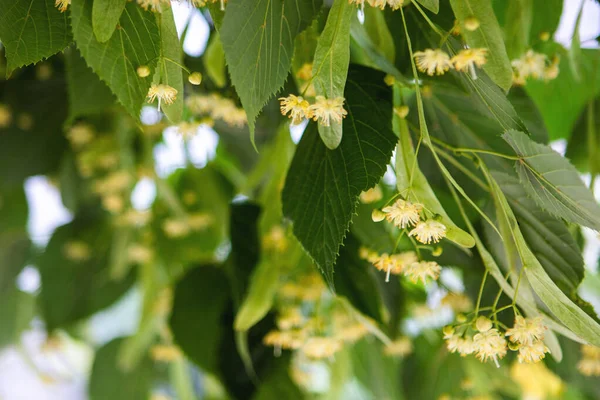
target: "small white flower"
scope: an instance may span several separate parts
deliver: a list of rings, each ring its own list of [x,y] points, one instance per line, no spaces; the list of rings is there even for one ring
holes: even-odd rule
[[[430,242],[436,243],[446,236],[446,226],[443,224],[435,220],[425,220],[427,221],[422,221],[417,224],[414,229],[410,231],[409,236],[416,236],[417,240],[422,243],[427,244],[432,243]]]
[[[395,225],[399,228],[403,229],[407,227],[412,226],[418,223],[420,219],[420,213],[423,209],[423,205],[418,203],[413,203],[398,198],[391,206],[384,207],[382,210],[386,215],[387,220]]]

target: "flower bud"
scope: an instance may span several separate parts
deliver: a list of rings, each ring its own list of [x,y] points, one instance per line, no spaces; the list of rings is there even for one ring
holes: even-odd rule
[[[373,221],[375,222],[379,222],[385,219],[386,215],[386,214],[381,211],[377,209],[374,209],[371,216]]]
[[[464,27],[469,31],[474,31],[479,28],[480,24],[479,20],[476,18],[472,16],[465,19],[464,23]]]
[[[403,106],[398,106],[394,107],[394,114],[403,119],[408,115],[409,111],[409,107],[405,105],[401,105]]]
[[[199,72],[193,72],[193,73],[189,75],[188,80],[191,84],[196,85],[200,85],[202,81],[202,74]]]
[[[476,329],[480,332],[485,332],[491,329],[492,327],[492,322],[487,318],[483,316],[481,316],[476,320],[475,325]]]
[[[144,65],[137,67],[137,75],[141,78],[145,78],[149,76],[151,72],[149,67],[145,65]]]

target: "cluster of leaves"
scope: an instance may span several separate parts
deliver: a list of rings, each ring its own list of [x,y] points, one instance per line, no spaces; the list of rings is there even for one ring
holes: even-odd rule
[[[96,348],[88,389],[92,399],[142,399],[165,390],[178,398],[295,399],[319,391],[303,369],[314,365],[295,345],[278,355],[263,339],[277,328],[290,303],[283,293],[318,270],[326,285],[316,285],[319,301],[298,295],[300,312],[321,323],[343,308],[371,334],[348,342],[325,361],[331,377],[324,397],[343,398],[354,384],[374,398],[470,398],[480,394],[493,398],[518,398],[532,388],[521,377],[557,379],[572,398],[593,399],[600,391],[599,383],[574,373],[582,343],[600,347],[600,321],[592,306],[578,296],[583,279],[599,294],[598,277],[584,270],[582,228],[600,230],[600,206],[579,175],[588,172],[592,182],[600,171],[600,52],[582,48],[576,33],[569,52],[551,39],[562,13],[562,1],[422,0],[394,2],[398,7],[371,7],[375,1],[245,0],[211,1],[192,1],[187,5],[210,21],[210,42],[202,57],[185,56],[179,36],[168,0],[71,0],[63,12],[51,0],[0,0],[0,73],[0,85],[0,347],[16,342],[35,316],[41,317],[51,339],[61,330],[86,342],[88,318],[134,292],[142,295],[137,331]],[[407,334],[406,320],[417,321],[428,292],[424,286],[395,277],[389,283],[361,255],[361,247],[388,254],[411,249],[463,277],[464,293],[478,305],[464,318],[474,322],[480,309],[507,310],[493,322],[512,325],[511,309],[530,317],[541,315],[549,329],[545,339],[553,358],[539,371],[496,367],[448,353],[441,338],[440,322],[433,331],[422,325],[412,341],[413,355],[393,358],[389,349]],[[162,132],[171,125],[182,136],[211,124],[220,139],[215,157],[205,165],[187,164],[168,175],[156,170],[154,156],[163,139]],[[72,221],[56,229],[47,243],[27,233],[28,208],[23,183],[34,175],[47,175],[60,190],[62,202],[74,216]],[[446,227],[445,238],[438,245],[422,246],[389,224],[373,222],[372,215],[398,197],[418,202]],[[281,115],[277,98],[312,91],[316,97],[344,98],[344,123],[327,126],[309,120],[297,145],[291,140],[289,119]],[[451,70],[439,77],[417,72],[413,52],[434,48],[453,56],[466,48],[487,48],[487,61],[473,74]],[[555,58],[560,72],[554,80],[532,79],[518,87],[511,62],[531,50]],[[177,97],[161,107],[156,121],[141,120],[149,89],[160,83],[175,89]],[[130,195],[140,180],[153,181],[158,196],[147,210],[135,209]],[[41,290],[32,294],[19,290],[15,280],[26,264],[34,266],[41,275]],[[243,108],[247,124],[229,123],[226,114]],[[553,151],[547,143],[566,139],[566,158]],[[190,70],[203,73],[200,87],[185,83]],[[365,201],[364,193],[375,188],[381,196]],[[442,283],[435,290],[452,292],[451,285]]]

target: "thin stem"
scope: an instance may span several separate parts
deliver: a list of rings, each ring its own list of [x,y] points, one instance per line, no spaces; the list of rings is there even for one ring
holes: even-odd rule
[[[518,293],[519,289],[523,274],[524,268],[523,266],[520,271],[515,289],[512,305],[514,307],[516,304],[516,300],[518,297]]]
[[[477,317],[479,312],[479,309],[483,293],[483,291],[489,271],[486,268],[480,287],[478,297],[475,310],[475,317]]]
[[[189,69],[186,68],[186,67],[179,63],[167,57],[163,57],[165,56],[161,57],[165,60],[170,62],[176,65],[185,71],[189,74],[191,73]]]
[[[475,183],[483,189],[489,191],[489,187],[479,178],[476,176],[467,168],[459,162],[453,157],[440,148],[438,147],[439,154],[467,176]]]
[[[443,37],[444,33],[441,31],[439,29],[430,19],[418,4],[417,2],[413,1],[412,4],[419,12],[424,18],[433,30],[439,35]]]
[[[597,146],[595,123],[594,104],[594,100],[591,100],[587,106],[587,133],[588,155],[589,168],[591,176],[590,186],[590,190],[594,193],[595,181],[597,173],[596,163],[598,163],[598,158],[596,154]]]

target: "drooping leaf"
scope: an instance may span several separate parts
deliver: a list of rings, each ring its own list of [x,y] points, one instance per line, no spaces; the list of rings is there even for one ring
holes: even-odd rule
[[[219,31],[232,82],[236,89],[248,117],[252,143],[254,143],[255,120],[267,102],[283,85],[290,69],[293,52],[294,40],[297,34],[306,28],[319,11],[321,4],[321,0],[304,1],[300,0],[233,0],[228,2],[227,9]]]
[[[332,99],[343,96],[348,72],[348,66],[350,59],[350,32],[351,20],[355,13],[355,8],[345,0],[335,0],[329,13],[325,27],[318,40],[313,63],[313,84],[317,95]],[[343,133],[342,124],[332,121],[330,126],[318,125],[318,133],[328,149],[336,149],[341,142]]]
[[[515,165],[519,177],[528,194],[534,199],[539,206],[554,215],[572,222],[600,230],[600,207],[589,190],[583,183],[576,169],[563,157],[547,146],[533,142],[527,135],[518,131],[512,130],[506,132],[503,137],[521,158]]]
[[[574,333],[595,346],[600,346],[600,325],[563,293],[558,286],[554,283],[526,243],[515,216],[510,207],[498,183],[492,177],[489,181],[496,205],[498,215],[505,220],[509,228],[526,275],[529,283],[534,291],[553,314],[568,328]]]
[[[71,6],[72,25],[73,34],[78,48],[86,62],[107,85],[116,96],[118,100],[135,119],[139,118],[139,112],[146,98],[151,82],[151,78],[142,78],[138,76],[136,71],[139,66],[148,66],[153,72],[159,52],[160,34],[153,13],[144,10],[136,4],[129,2],[126,6],[119,22],[119,28],[106,43],[98,42],[95,38],[92,25],[92,0],[74,0]]]
[[[564,2],[561,0],[532,0],[534,13],[533,12],[530,33],[530,41],[533,43],[540,39],[540,36],[544,33],[548,33],[551,37],[557,29],[558,27],[563,10],[563,6]]]
[[[67,75],[69,106],[69,121],[73,121],[75,117],[100,113],[115,103],[115,98],[110,90],[87,65],[85,61],[80,55],[78,50],[72,48],[66,53],[67,67]]]
[[[411,201],[422,203],[430,211],[441,216],[441,221],[446,227],[446,237],[450,240],[464,247],[470,248],[474,246],[475,242],[471,236],[456,225],[449,217],[417,164],[413,146],[411,142],[410,134],[406,125],[406,121],[401,120],[399,124],[400,128],[399,134],[400,140],[396,154],[396,166],[397,186],[399,193],[403,193]]]
[[[529,132],[533,140],[539,143],[547,144],[549,140],[549,136],[546,125],[540,112],[536,105],[523,88],[517,87],[512,88],[507,97]]]
[[[223,47],[219,34],[216,32],[212,34],[203,59],[204,64],[207,74],[214,83],[219,87],[224,87],[227,81],[225,58]]]
[[[571,45],[569,51],[569,60],[574,77],[576,81],[580,81],[581,77],[580,69],[581,55],[581,50],[580,27],[585,2],[581,2],[573,30]]]
[[[9,74],[15,69],[29,64],[36,63],[53,55],[67,47],[71,41],[71,35],[69,30],[67,13],[61,13],[55,6],[54,1],[48,0],[0,0],[0,40],[6,49],[7,65],[7,70]]]
[[[282,196],[284,215],[292,220],[294,233],[322,271],[330,285],[333,284],[333,268],[339,249],[354,213],[360,192],[374,186],[384,173],[397,138],[391,130],[391,91],[383,82],[384,74],[368,68],[353,65],[349,74],[345,93],[348,115],[343,124],[345,133],[340,146],[334,150],[327,149],[317,134],[316,124],[309,124],[298,146],[288,174]]]
[[[597,113],[600,108],[600,97],[590,102],[580,115],[578,120],[574,127],[566,148],[565,156],[579,171],[583,172],[598,173],[600,170],[600,118]]]
[[[126,4],[126,0],[95,0],[93,4],[92,17],[92,23],[95,36],[98,41],[103,43],[108,41],[111,37],[116,28]]]
[[[169,323],[176,344],[183,350],[187,357],[203,369],[213,374],[218,372],[218,349],[222,334],[221,318],[227,304],[230,289],[227,277],[223,269],[212,266],[201,266],[189,271],[175,286],[173,305]]]
[[[530,31],[533,15],[533,0],[516,0],[499,4],[507,4],[504,27],[505,41],[507,53],[511,60],[518,58],[529,48]]]
[[[419,3],[432,12],[436,14],[439,12],[439,0],[417,0],[418,4]]]
[[[133,273],[121,281],[111,280],[108,257],[112,241],[111,232],[107,221],[100,220],[96,217],[77,218],[71,223],[58,228],[54,233],[45,251],[40,257],[37,263],[41,275],[42,289],[39,298],[39,303],[48,331],[67,326],[109,306],[126,292],[133,283]],[[83,248],[87,250],[76,250]]]
[[[153,83],[159,83],[166,84],[174,88],[178,92],[176,98],[172,104],[165,104],[161,105],[161,109],[165,114],[171,123],[175,124],[181,121],[183,110],[183,72],[181,68],[178,64],[181,64],[182,53],[181,46],[176,28],[172,8],[167,8],[160,13],[156,13],[156,19],[160,34],[160,53],[159,64],[156,69],[154,77]]]
[[[264,259],[263,262],[259,263],[253,271],[247,295],[236,315],[234,326],[235,329],[241,331],[247,331],[265,316],[269,312],[273,305],[277,289],[279,288],[281,271],[280,266],[275,263],[273,259]]]
[[[461,26],[461,32],[470,47],[475,48],[486,48],[488,51],[487,62],[484,66],[484,69],[497,85],[506,91],[512,86],[512,69],[506,50],[500,28],[492,7],[491,0],[450,0],[453,11]],[[470,18],[476,18],[479,22],[479,27],[473,31],[469,30],[465,27],[465,20]]]
[[[383,11],[375,7],[366,7],[364,11],[365,15],[364,26],[374,46],[387,60],[393,64],[395,59],[395,48],[394,41],[386,22]],[[353,27],[355,22],[359,22],[358,19],[353,19],[352,22]]]
[[[91,400],[104,400],[108,399],[121,400],[145,400],[149,398],[153,385],[154,374],[152,361],[147,354],[134,370],[129,371],[125,371],[121,369],[118,363],[120,350],[123,344],[125,339],[116,339],[97,350],[91,372],[88,393]]]
[[[578,246],[565,224],[537,207],[534,201],[528,197],[524,189],[517,178],[500,171],[492,171],[493,176],[503,190],[512,209],[518,219],[523,236],[532,251],[553,281],[570,297],[575,295],[584,275],[584,263]]]

